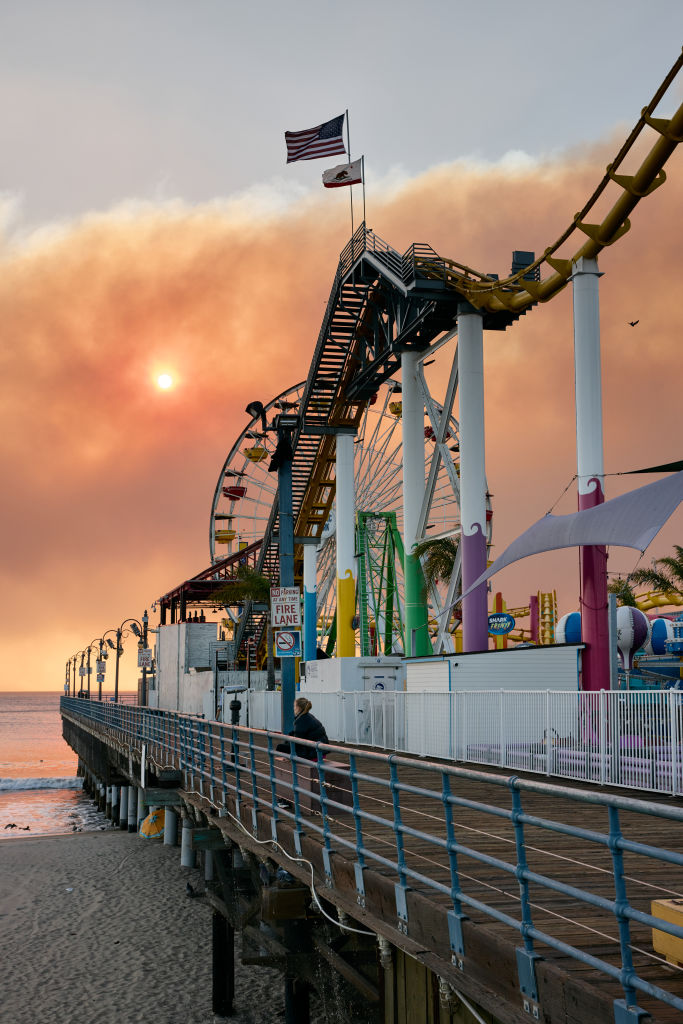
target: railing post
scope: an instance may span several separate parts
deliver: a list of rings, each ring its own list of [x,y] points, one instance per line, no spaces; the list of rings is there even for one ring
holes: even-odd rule
[[[626,1000],[615,1000],[615,1019],[636,1020],[645,1012],[637,1006],[636,993],[631,980],[635,975],[632,955],[629,920],[624,911],[630,909],[623,870],[623,856],[620,846],[622,836],[620,826],[618,808],[612,806],[608,808],[609,828],[609,846],[612,858],[615,889],[615,916],[617,921],[622,962],[621,981]]]
[[[273,740],[271,734],[267,733],[267,750],[269,766],[272,811],[271,830],[273,841],[277,842],[278,838],[277,829],[277,825],[279,820],[277,791],[275,771],[275,753],[273,749]]]
[[[365,908],[365,893],[363,872],[365,864],[364,850],[358,786],[356,757],[355,753],[349,753],[349,771],[352,795],[352,807],[356,840],[356,862],[354,866],[354,871],[356,884],[357,902],[361,907]]]
[[[550,691],[546,689],[546,729],[545,733],[546,739],[546,775],[551,775],[551,760],[553,747],[552,736],[551,718],[550,713]]]
[[[323,829],[323,837],[324,847],[322,853],[327,886],[331,887],[333,882],[330,856],[331,852],[331,832],[329,821],[327,801],[326,780],[324,768],[324,763],[322,751],[318,748],[316,752],[317,756],[317,763],[319,786],[320,807]]]
[[[397,924],[398,930],[406,934],[408,933],[408,915],[406,894],[408,890],[404,847],[403,830],[400,801],[400,794],[397,767],[394,760],[394,755],[389,755],[390,773],[390,788],[392,796],[393,814],[393,824],[397,857],[398,883],[395,884],[395,894],[398,923]]]
[[[524,827],[521,818],[523,811],[520,791],[516,788],[517,778],[513,777],[508,780],[512,794],[512,821],[514,829],[517,860],[516,873],[519,883],[521,914],[521,925],[520,930],[525,946],[516,948],[516,956],[520,987],[525,1002],[524,1009],[529,1012],[528,1000],[534,1004],[538,1004],[538,993],[535,972],[535,961],[541,957],[534,950],[533,941],[530,932],[533,927],[528,883],[526,877],[528,867],[526,857]]]
[[[677,708],[676,703],[679,698],[679,694],[673,690],[668,690],[668,697],[669,726],[670,740],[671,789],[671,793],[673,796],[677,795],[678,789],[678,745],[679,739],[677,725]]]
[[[504,767],[506,763],[506,751],[504,727],[503,698],[504,692],[501,688],[499,691],[499,766]]]
[[[250,729],[248,742],[249,748],[249,752],[251,776],[252,796],[253,803],[252,810],[252,825],[254,833],[257,834],[258,830],[258,819],[257,815],[259,802],[257,783],[255,754],[254,745],[254,733]]]
[[[599,718],[599,752],[600,784],[604,785],[606,781],[607,731],[607,691],[599,690],[599,706],[598,710]]]
[[[451,795],[450,778],[447,772],[442,772],[442,796],[447,835],[447,844],[451,881],[451,897],[453,904],[453,910],[449,910],[447,914],[452,963],[463,971],[464,945],[462,922],[467,919],[462,909],[461,897],[462,893],[459,876],[457,853],[457,841],[454,827],[452,806],[450,802]]]
[[[239,821],[241,821],[241,767],[239,757],[240,752],[239,745],[238,728],[232,725],[232,755],[235,773],[236,793],[236,815]]]
[[[295,850],[298,856],[302,856],[301,837],[304,833],[301,826],[302,822],[300,803],[300,795],[297,770],[298,758],[296,754],[296,744],[290,744],[290,760],[292,771],[292,783],[295,825],[294,842]]]
[[[198,727],[199,765],[199,792],[201,796],[205,796],[204,789],[205,761],[205,723],[203,720],[198,723]]]

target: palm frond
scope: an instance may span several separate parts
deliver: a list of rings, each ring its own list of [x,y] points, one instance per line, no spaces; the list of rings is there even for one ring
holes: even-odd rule
[[[416,546],[415,551],[416,556],[424,559],[422,567],[427,588],[433,587],[439,579],[448,584],[453,572],[459,544],[451,538],[447,537],[424,541]]]
[[[653,568],[651,569],[642,568],[634,571],[629,577],[633,584],[640,586],[647,586],[653,590],[658,591],[667,592],[672,590],[677,592],[680,589],[669,576]]]
[[[616,595],[617,603],[622,606],[636,606],[636,598],[628,578],[619,577],[608,584],[608,592]]]
[[[677,557],[667,556],[657,560],[657,565],[662,567],[662,575],[666,574],[675,584],[676,589],[680,589],[683,582],[683,557]]]
[[[270,579],[248,566],[239,566],[234,579],[228,581],[211,596],[218,603],[227,605],[232,604],[239,604],[249,601],[268,604],[270,599]]]

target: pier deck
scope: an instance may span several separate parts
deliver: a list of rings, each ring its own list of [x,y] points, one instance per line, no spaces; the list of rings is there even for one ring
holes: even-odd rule
[[[635,919],[651,913],[651,900],[683,897],[683,859],[679,853],[683,831],[683,808],[678,800],[635,801],[597,787],[566,787],[476,770],[336,746],[322,763],[323,799],[313,797],[313,810],[304,810],[307,787],[297,760],[292,763],[299,776],[297,795],[289,791],[290,808],[276,806],[284,791],[274,772],[276,736],[169,714],[149,724],[143,741],[139,718],[144,709],[107,709],[99,722],[93,703],[81,713],[76,700],[62,710],[65,721],[108,746],[123,772],[144,756],[149,773],[164,767],[183,773],[179,798],[202,814],[229,841],[284,865],[293,876],[310,885],[312,872],[319,896],[417,959],[500,1020],[512,1023],[532,1019],[575,1024],[615,1019],[614,1001],[623,1000],[623,963],[644,983],[666,991],[673,1005],[640,988],[636,1003],[663,1024],[681,1020],[683,971],[653,951],[651,922]],[[352,791],[352,808],[334,797],[343,783]],[[615,876],[628,898],[615,910]],[[525,982],[524,964],[533,963],[531,989],[521,990]],[[526,945],[532,956],[520,961],[517,952]]]

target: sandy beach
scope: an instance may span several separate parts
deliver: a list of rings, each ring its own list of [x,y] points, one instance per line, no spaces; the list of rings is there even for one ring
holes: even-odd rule
[[[0,842],[0,965],[3,1019],[14,1024],[204,1024],[215,1020],[211,1008],[211,910],[203,898],[187,898],[186,881],[203,890],[201,873],[180,868],[180,849],[140,839],[135,835],[116,830],[41,838],[15,839]],[[278,972],[239,964],[239,937],[236,944],[236,977],[235,1024],[268,1024],[283,1017],[282,980]]]

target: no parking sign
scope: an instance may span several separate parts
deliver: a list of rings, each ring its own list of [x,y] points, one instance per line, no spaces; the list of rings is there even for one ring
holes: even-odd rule
[[[301,657],[301,631],[297,630],[283,630],[275,633],[275,656],[280,658],[285,657]]]

